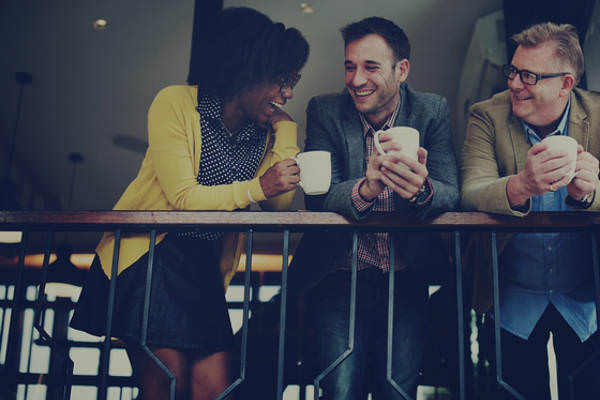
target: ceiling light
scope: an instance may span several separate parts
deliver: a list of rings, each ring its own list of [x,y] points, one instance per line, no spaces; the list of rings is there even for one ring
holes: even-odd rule
[[[102,18],[98,18],[100,19],[96,19],[93,23],[93,26],[94,30],[98,31],[102,31],[106,29],[107,27],[107,20]]]
[[[314,12],[314,9],[306,2],[302,2],[300,5],[301,9],[302,7],[303,12],[309,14]]]

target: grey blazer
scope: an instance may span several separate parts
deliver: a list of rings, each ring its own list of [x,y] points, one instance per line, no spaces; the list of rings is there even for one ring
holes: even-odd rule
[[[351,196],[352,188],[365,174],[363,130],[358,113],[349,94],[345,91],[340,94],[318,96],[311,99],[307,108],[307,123],[305,151],[314,150],[326,150],[332,153],[332,186],[327,194],[316,196],[305,196],[306,208],[312,211],[326,211],[335,212],[357,221],[366,218],[370,212],[359,214],[352,204]],[[407,214],[422,219],[455,209],[459,200],[459,193],[456,162],[453,150],[448,104],[443,97],[433,94],[416,92],[403,82],[400,89],[401,108],[393,126],[410,126],[420,131],[420,145],[428,150],[427,167],[434,192],[432,201],[426,206],[418,208],[412,206],[405,200],[395,194],[395,213]],[[323,232],[311,232],[304,235],[296,251],[290,269],[290,292],[305,289],[313,285],[344,262],[338,257],[351,249],[351,235]],[[447,263],[448,259],[439,235],[420,233],[402,234],[402,240],[397,240],[396,250],[410,269],[425,269]]]

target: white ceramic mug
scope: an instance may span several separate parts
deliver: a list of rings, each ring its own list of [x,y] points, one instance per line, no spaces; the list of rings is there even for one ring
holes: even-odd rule
[[[570,168],[567,174],[569,177],[569,181],[571,181],[575,175],[576,162],[577,158],[577,149],[578,145],[577,141],[573,138],[568,136],[560,135],[552,135],[543,139],[543,143],[547,143],[548,149],[563,149],[567,150],[570,163]]]
[[[299,184],[306,195],[318,195],[326,193],[329,189],[331,180],[331,154],[327,151],[310,151],[300,153],[294,158],[300,169],[300,180]]]
[[[401,151],[396,153],[402,153],[416,160],[419,158],[417,154],[419,147],[419,132],[414,128],[406,126],[397,126],[384,131],[381,130],[374,133],[374,144],[379,154],[384,155],[386,154],[379,141],[379,136],[384,133],[392,135],[392,140],[401,146]]]

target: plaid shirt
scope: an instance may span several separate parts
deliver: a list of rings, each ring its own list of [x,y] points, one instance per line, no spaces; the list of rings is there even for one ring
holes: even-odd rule
[[[370,268],[378,268],[387,273],[390,267],[389,246],[389,234],[380,232],[364,232],[359,234],[358,239],[358,270]],[[365,212],[369,210],[381,212],[394,212],[394,200],[392,190],[386,186],[376,199],[370,202],[364,200],[359,193],[359,187],[365,181],[365,177],[357,182],[352,191],[352,202],[357,211],[361,212]],[[365,152],[364,150],[365,157],[364,161],[365,165],[365,169],[374,150],[374,140],[373,135],[375,131],[366,119],[362,113],[359,114],[363,129]],[[392,127],[400,108],[400,102],[395,110],[381,128],[382,131]]]

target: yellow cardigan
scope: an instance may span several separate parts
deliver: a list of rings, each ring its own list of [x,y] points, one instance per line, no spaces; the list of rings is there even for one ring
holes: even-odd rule
[[[197,110],[197,86],[171,86],[163,89],[157,94],[148,111],[148,128],[149,146],[137,176],[128,186],[112,210],[233,210],[246,208],[250,205],[249,193],[253,200],[260,202],[262,208],[278,210],[287,208],[292,202],[294,191],[266,200],[258,179],[271,166],[281,160],[293,157],[300,151],[297,145],[297,123],[289,121],[282,121],[275,124],[275,131],[268,134],[264,155],[254,178],[248,181],[236,181],[231,184],[204,186],[197,183],[201,152],[201,137],[200,116]],[[122,234],[117,273],[120,273],[149,251],[149,234],[136,232]],[[238,233],[227,233],[224,238],[220,268],[226,287],[234,274],[243,248],[243,235]],[[106,231],[96,249],[105,273],[110,279],[115,238],[113,232]],[[165,237],[166,233],[157,234],[157,244]]]

